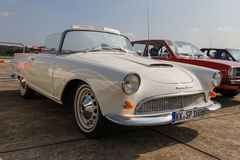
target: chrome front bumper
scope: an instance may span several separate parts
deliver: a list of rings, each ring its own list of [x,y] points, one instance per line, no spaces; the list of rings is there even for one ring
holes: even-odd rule
[[[147,116],[149,115],[133,116],[122,116],[106,115],[105,117],[111,121],[118,124],[122,125],[133,126],[151,126],[162,125],[172,123],[172,112],[167,112],[169,113],[162,113],[158,115],[154,115]],[[221,104],[216,102],[202,108],[205,108],[205,113],[207,113],[215,111],[221,108]]]
[[[240,79],[236,80],[230,80],[230,84],[240,84]]]

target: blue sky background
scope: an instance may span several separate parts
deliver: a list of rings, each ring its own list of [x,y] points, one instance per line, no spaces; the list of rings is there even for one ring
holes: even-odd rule
[[[62,31],[68,28],[72,24],[90,24],[99,29],[105,26],[118,29],[132,40],[147,38],[147,19],[146,0],[0,0],[0,41],[21,42],[31,45],[32,44],[43,45],[47,34]],[[158,39],[159,38],[188,41],[193,43],[200,47],[210,47],[210,36],[214,47],[229,48],[240,48],[240,19],[240,1],[238,0],[149,0],[150,30],[150,38]]]

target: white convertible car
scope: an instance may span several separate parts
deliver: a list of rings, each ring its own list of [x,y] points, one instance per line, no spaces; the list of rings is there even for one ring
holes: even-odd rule
[[[107,121],[111,121],[118,124],[133,126],[140,126],[159,125],[171,123],[177,123],[201,117],[208,112],[217,110],[222,107],[219,103],[213,102],[210,98],[215,95],[212,91],[214,87],[218,86],[221,80],[221,74],[215,70],[183,64],[164,61],[157,61],[139,56],[134,52],[128,38],[123,35],[118,31],[110,28],[105,28],[102,30],[95,30],[92,26],[74,25],[72,28],[61,33],[51,34],[46,41],[46,49],[43,53],[17,58],[12,61],[13,71],[20,81],[20,93],[23,97],[28,98],[32,97],[35,91],[40,93],[61,104],[74,107],[74,111],[76,119],[82,133],[90,137],[95,137],[100,135],[104,132]]]

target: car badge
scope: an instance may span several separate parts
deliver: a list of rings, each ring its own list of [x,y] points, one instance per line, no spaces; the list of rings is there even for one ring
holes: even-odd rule
[[[189,84],[189,86],[181,84],[180,84],[175,88],[178,89],[189,89],[194,87],[192,86],[190,86]]]

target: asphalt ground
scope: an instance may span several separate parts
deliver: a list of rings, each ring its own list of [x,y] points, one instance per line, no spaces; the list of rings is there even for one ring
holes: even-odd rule
[[[170,160],[181,159],[191,160],[208,159],[218,159],[235,160],[240,159],[240,95],[232,99],[226,98],[219,96],[214,99],[219,102],[224,106],[221,110],[207,115],[201,119],[190,121],[180,125],[171,125],[152,127],[125,127],[116,125],[112,125],[107,136],[100,139],[90,139],[80,134],[79,130],[74,118],[73,113],[64,107],[50,100],[39,94],[38,93],[34,99],[28,100],[21,98],[18,92],[18,85],[17,81],[8,79],[11,69],[8,64],[0,64],[0,160],[5,160],[9,159],[13,160],[40,159],[108,159],[164,159]]]

